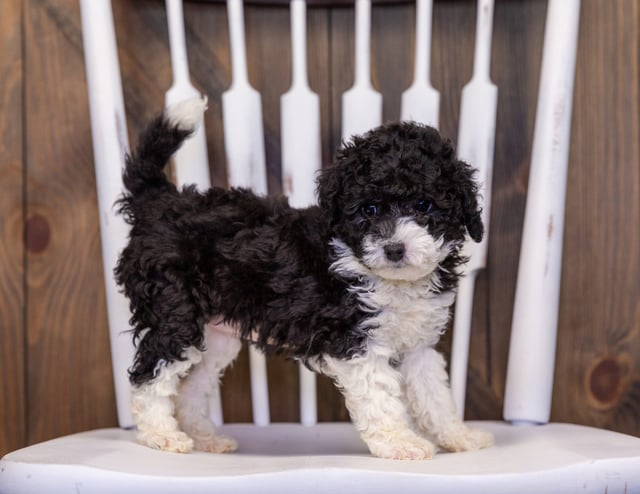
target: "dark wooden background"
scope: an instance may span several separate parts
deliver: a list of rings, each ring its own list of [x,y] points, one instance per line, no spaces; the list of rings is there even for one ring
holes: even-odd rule
[[[76,0],[1,0],[0,13],[0,453],[65,433],[116,425],[102,273],[98,221],[79,10]],[[635,0],[583,0],[575,90],[558,347],[552,419],[598,426],[640,435],[640,108],[639,91],[640,3]],[[545,0],[498,0],[495,9],[492,73],[499,95],[489,266],[478,278],[474,314],[467,418],[500,419],[512,308],[528,176],[546,6]],[[165,12],[161,0],[113,0],[131,137],[160,109],[171,80]],[[245,11],[250,80],[263,95],[270,191],[280,190],[279,98],[290,86],[289,12],[286,7],[248,6]],[[329,162],[340,135],[340,96],[353,82],[353,9],[317,7],[308,12],[310,84],[321,96],[323,163]],[[226,11],[222,3],[186,2],[185,13],[193,82],[209,96],[210,108],[206,116],[212,177],[216,184],[226,183],[220,97],[231,81]],[[431,80],[442,93],[441,131],[456,141],[461,88],[471,75],[476,2],[469,0],[435,1]],[[384,120],[399,117],[400,94],[412,81],[414,8],[412,4],[376,4],[373,10],[372,67],[374,84],[384,95]],[[275,360],[269,363],[273,420],[297,420],[297,372],[294,364]],[[225,418],[230,421],[251,421],[245,353],[224,379]],[[342,402],[330,383],[320,382],[320,419],[346,419]]]

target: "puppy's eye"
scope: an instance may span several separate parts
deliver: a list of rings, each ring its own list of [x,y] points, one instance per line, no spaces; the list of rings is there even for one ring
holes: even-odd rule
[[[366,204],[361,207],[361,211],[364,216],[367,217],[373,217],[378,215],[379,213],[379,208],[377,205],[373,204]]]
[[[417,212],[424,213],[428,213],[432,210],[432,206],[433,207],[431,203],[425,200],[419,200],[415,205],[415,209]]]

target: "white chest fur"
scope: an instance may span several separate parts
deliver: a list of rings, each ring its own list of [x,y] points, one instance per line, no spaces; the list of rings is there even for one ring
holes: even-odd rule
[[[393,359],[418,346],[434,346],[446,327],[450,313],[449,309],[455,298],[454,292],[436,293],[439,282],[437,273],[433,272],[429,275],[413,281],[407,280],[392,280],[383,278],[375,274],[355,257],[351,249],[338,239],[333,239],[332,245],[336,254],[336,259],[330,268],[333,272],[347,276],[359,276],[362,284],[351,287],[351,291],[357,295],[363,309],[372,315],[361,324],[372,333],[368,343],[368,349]]]
[[[449,309],[456,296],[451,292],[440,294],[434,293],[429,282],[425,280],[414,282],[396,282],[379,279],[372,279],[356,292],[364,308],[373,314],[363,323],[371,332],[369,347],[376,347],[377,352],[384,348],[391,353],[388,357],[394,357],[419,345],[435,346],[446,327],[450,313]]]

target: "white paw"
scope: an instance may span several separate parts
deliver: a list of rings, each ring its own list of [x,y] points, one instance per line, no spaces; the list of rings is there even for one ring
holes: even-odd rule
[[[208,104],[208,100],[206,96],[199,98],[191,98],[171,105],[166,111],[166,116],[170,123],[183,130],[191,131],[195,129],[201,121]]]
[[[427,460],[433,458],[435,451],[435,446],[429,441],[410,432],[405,433],[384,435],[384,436],[377,435],[367,438],[363,437],[373,455],[382,458],[404,460]]]
[[[213,436],[199,437],[194,437],[194,446],[196,450],[212,453],[223,453],[232,452],[237,449],[237,442],[233,439],[229,437],[221,435],[211,435]]]
[[[493,434],[487,431],[480,429],[475,429],[462,425],[451,429],[447,434],[442,434],[438,436],[438,441],[441,446],[447,450],[456,452],[465,451],[473,451],[485,448],[493,445],[495,440]]]
[[[184,453],[188,453],[192,451],[194,446],[194,441],[186,433],[179,431],[172,431],[156,432],[142,431],[137,433],[137,441],[141,444],[152,448],[171,452]]]

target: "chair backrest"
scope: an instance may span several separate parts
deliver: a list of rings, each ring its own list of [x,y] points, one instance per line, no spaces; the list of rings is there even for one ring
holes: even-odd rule
[[[580,0],[549,0],[529,192],[522,250],[527,253],[527,262],[520,265],[504,416],[512,421],[545,422],[549,417],[558,305],[567,160],[577,34]],[[110,0],[80,0],[93,137],[113,365],[120,426],[133,425],[129,407],[129,385],[126,372],[133,358],[133,349],[128,332],[128,305],[112,275],[118,254],[126,242],[127,227],[112,207],[122,191],[121,171],[128,146],[121,80]],[[305,1],[291,1],[293,56],[292,87],[281,99],[283,188],[295,206],[314,202],[312,178],[321,163],[319,137],[321,123],[318,96],[309,89],[306,73]],[[230,185],[249,185],[262,194],[267,192],[260,95],[248,84],[242,0],[227,0],[233,71],[232,85],[222,96],[224,133]],[[476,48],[473,78],[465,89],[460,120],[460,157],[479,167],[485,203],[485,223],[489,218],[497,94],[489,75],[493,13],[493,0],[478,0]],[[382,95],[372,88],[369,59],[371,0],[355,0],[355,48],[356,68],[353,87],[342,96],[343,138],[380,124],[382,117]],[[437,126],[439,115],[439,95],[429,83],[429,41],[431,29],[431,0],[416,0],[415,82],[402,96],[402,116]],[[167,92],[167,105],[198,93],[189,81],[180,0],[167,0],[174,84]],[[458,312],[452,359],[452,382],[459,409],[463,411],[470,321],[470,305],[464,314]],[[177,175],[178,183],[195,183],[204,189],[210,185],[204,129],[176,157],[177,162],[189,162],[193,175]],[[250,358],[254,423],[264,425],[270,422],[266,365],[263,355],[251,350]],[[312,425],[316,420],[316,378],[303,367],[300,371],[301,422]],[[469,251],[468,280],[485,264],[487,243]],[[212,407],[215,422],[223,421],[219,402]],[[529,374],[531,360],[535,361],[536,378]],[[541,383],[532,393],[531,381]],[[472,286],[465,296],[473,300]],[[293,163],[309,164],[304,170]],[[541,362],[546,362],[540,379]]]

